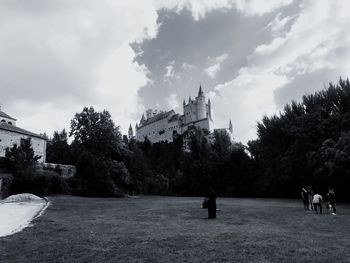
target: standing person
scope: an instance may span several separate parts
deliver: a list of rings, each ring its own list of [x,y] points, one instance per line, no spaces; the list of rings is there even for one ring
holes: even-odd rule
[[[331,208],[333,212],[332,211],[332,215],[336,215],[336,199],[334,189],[330,188],[328,188],[327,198],[327,202],[328,201]]]
[[[307,189],[308,201],[311,209],[309,210],[314,210],[313,207],[313,197],[314,193],[312,188],[310,185]]]
[[[302,187],[301,196],[303,202],[304,208],[304,210],[308,210],[309,208],[308,195],[307,191],[305,187]]]
[[[208,219],[215,219],[216,217],[216,194],[214,190],[212,189],[210,189],[208,195]]]
[[[323,200],[321,195],[317,193],[313,196],[313,205],[316,213],[318,213],[317,208],[318,207],[319,207],[320,213],[321,215],[322,213],[322,202]]]

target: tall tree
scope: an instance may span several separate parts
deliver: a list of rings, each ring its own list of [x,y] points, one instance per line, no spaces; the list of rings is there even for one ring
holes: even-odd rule
[[[7,165],[8,169],[15,172],[18,171],[24,171],[30,166],[36,163],[42,157],[40,156],[35,154],[31,144],[31,138],[26,138],[28,139],[22,139],[19,146],[18,147],[15,143],[12,148],[6,148],[5,153],[5,162]]]
[[[85,149],[99,157],[108,158],[116,158],[119,156],[122,139],[121,134],[118,127],[116,127],[113,121],[109,112],[105,110],[101,112],[96,112],[93,107],[85,107],[81,113],[76,113],[74,117],[71,122],[71,127],[70,136],[74,136],[74,142],[83,146]]]
[[[257,184],[261,192],[267,195],[282,196],[296,196],[299,191],[299,187],[303,184],[317,185],[326,190],[328,180],[324,180],[326,168],[323,168],[321,173],[317,165],[324,166],[309,156],[317,156],[327,163],[336,162],[330,157],[333,155],[326,155],[325,152],[332,152],[333,147],[329,147],[329,142],[337,142],[343,133],[350,130],[350,81],[340,79],[337,84],[330,84],[328,89],[323,90],[310,95],[305,95],[300,103],[294,102],[285,106],[284,111],[279,114],[279,116],[265,117],[258,124],[258,139],[254,141],[249,142],[249,149],[260,170],[260,174]]]
[[[52,138],[48,140],[47,149],[47,162],[51,163],[66,164],[73,164],[72,160],[71,159],[71,151],[70,146],[68,143],[68,135],[64,128],[61,132],[55,131]]]

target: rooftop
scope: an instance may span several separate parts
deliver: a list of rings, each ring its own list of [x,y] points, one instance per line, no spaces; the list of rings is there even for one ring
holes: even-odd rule
[[[10,119],[15,121],[17,120],[7,114],[0,110],[0,117],[2,117]]]
[[[42,139],[46,139],[44,136],[36,134],[12,125],[4,122],[0,122],[0,130],[4,130],[21,134],[33,137],[36,137]]]
[[[175,111],[171,110],[167,112],[163,112],[156,115],[150,118],[149,118],[143,122],[142,123],[141,122],[139,127],[142,127],[157,121],[168,117],[171,113],[175,113],[173,112]]]

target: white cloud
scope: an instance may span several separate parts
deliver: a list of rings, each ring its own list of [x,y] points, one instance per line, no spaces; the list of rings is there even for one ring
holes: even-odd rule
[[[214,77],[215,79],[216,74],[217,74],[221,67],[220,63],[217,63],[211,66],[206,69],[205,70],[205,71],[209,77],[213,79]]]
[[[246,15],[262,15],[270,12],[278,8],[291,4],[294,0],[271,0],[267,1],[257,0],[156,0],[156,4],[158,8],[174,9],[179,12],[184,9],[190,10],[194,19],[197,20],[204,18],[208,13],[214,10],[227,10],[235,8],[242,13]]]
[[[165,100],[169,108],[170,109],[174,109],[174,110],[179,108],[179,103],[177,94],[171,93],[173,94],[170,94],[167,98],[166,96]]]
[[[185,62],[182,64],[182,69],[187,70],[191,70],[195,68],[196,68],[196,66]]]
[[[205,69],[206,74],[211,78],[215,78],[218,72],[220,71],[221,67],[221,63],[227,59],[228,58],[228,54],[226,53],[223,54],[213,59],[209,58],[209,60],[211,60],[215,62],[216,63],[212,65]]]
[[[18,125],[36,132],[46,131],[50,134],[55,130],[67,127],[75,112],[80,111],[84,105],[94,105],[98,109],[109,109],[116,123],[126,130],[130,121],[135,121],[144,108],[138,94],[139,88],[150,81],[147,77],[150,73],[144,65],[138,65],[132,61],[136,54],[142,54],[142,50],[134,51],[129,47],[130,43],[157,36],[159,24],[157,24],[157,9],[166,8],[178,10],[189,9],[196,20],[204,18],[212,10],[226,10],[234,8],[251,19],[276,10],[281,7],[291,4],[293,0],[203,0],[199,1],[181,0],[110,1],[106,0],[97,1],[87,0],[83,2],[65,0],[59,1],[49,1],[37,0],[29,1],[0,1],[0,85],[3,110],[19,119]],[[262,24],[262,29],[269,29],[274,39],[269,43],[261,43],[248,58],[246,66],[239,71],[237,77],[216,87],[215,91],[210,91],[217,126],[227,126],[227,121],[231,118],[234,123],[237,139],[245,141],[254,138],[256,121],[265,113],[270,114],[278,110],[274,98],[274,92],[290,83],[298,76],[303,76],[317,71],[332,70],[338,73],[336,77],[350,73],[350,21],[348,17],[348,1],[344,0],[304,0],[301,6],[299,15],[293,17],[278,15],[266,26]],[[228,54],[224,54],[215,58],[210,58],[206,68],[196,68],[199,72],[205,70],[209,77],[215,78]],[[165,79],[180,76],[174,71],[175,62],[171,61],[166,68]],[[179,107],[177,94],[173,93],[165,99],[170,108]],[[193,65],[182,63],[182,69],[187,70],[195,69]],[[320,89],[323,82],[328,80],[320,80]]]
[[[139,88],[147,83],[146,68],[133,63],[134,53],[128,44],[132,42],[155,37],[158,29],[156,9],[152,0],[138,1],[78,1],[41,1],[37,0],[27,4],[21,1],[1,1],[0,6],[0,81],[1,95],[3,99],[3,110],[19,119],[18,125],[35,132],[47,131],[50,135],[55,130],[69,126],[69,121],[77,111],[81,111],[83,106],[93,105],[98,109],[108,109],[116,123],[126,129],[131,119],[140,107],[138,103],[137,92]]]
[[[171,78],[175,76],[174,65],[175,65],[175,61],[174,60],[170,62],[169,62],[167,66],[165,67],[166,71],[165,77],[167,78]]]
[[[273,21],[272,21],[268,24],[266,28],[270,29],[273,33],[279,33],[279,32],[284,30],[286,26],[287,25],[296,17],[294,16],[286,16],[282,18],[281,19],[282,13],[278,13]]]
[[[248,65],[240,70],[238,76],[231,81],[216,86],[216,94],[212,100],[214,109],[218,117],[218,126],[225,124],[231,112],[233,114],[232,121],[241,129],[236,131],[236,138],[245,142],[254,138],[256,121],[261,120],[264,113],[270,115],[279,111],[274,98],[274,93],[279,89],[293,82],[298,75],[306,75],[317,71],[332,72],[338,72],[334,79],[319,79],[319,89],[323,88],[323,82],[334,81],[336,77],[348,73],[350,69],[350,53],[347,49],[350,45],[350,21],[345,10],[348,5],[347,0],[337,0],[331,1],[322,0],[318,1],[304,1],[300,14],[294,21],[289,31],[282,37],[277,37],[268,44],[262,44],[255,49],[254,53],[249,56]],[[310,87],[305,86],[305,92]]]
[[[266,13],[268,13],[278,8],[291,4],[294,0],[271,0],[267,1],[255,0],[236,0],[238,1],[234,1],[237,8],[239,10],[243,13],[249,15],[262,15]]]

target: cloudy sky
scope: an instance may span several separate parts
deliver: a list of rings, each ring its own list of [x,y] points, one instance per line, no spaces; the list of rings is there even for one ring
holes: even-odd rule
[[[350,20],[348,16],[350,2],[346,0],[155,0],[131,1],[117,0],[0,0],[0,101],[3,111],[18,119],[18,126],[39,133],[46,131],[50,136],[53,131],[68,128],[71,118],[85,106],[93,105],[98,110],[106,109],[110,111],[115,122],[125,133],[130,123],[134,125],[146,108],[173,109],[182,114],[182,101],[190,96],[195,97],[200,83],[212,102],[215,127],[226,127],[231,118],[236,140],[245,142],[256,137],[256,123],[264,114],[271,115],[282,109],[284,104],[325,87],[328,83],[336,81],[340,76],[347,77],[350,71]]]

